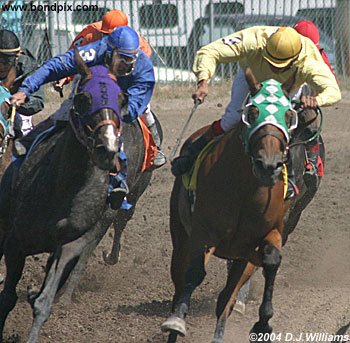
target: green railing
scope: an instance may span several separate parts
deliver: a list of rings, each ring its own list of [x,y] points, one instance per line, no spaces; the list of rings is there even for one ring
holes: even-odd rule
[[[22,41],[22,46],[27,48],[42,62],[51,56],[65,51],[69,46],[73,38],[89,23],[100,20],[108,10],[115,8],[123,10],[129,16],[129,24],[149,41],[154,51],[152,58],[158,81],[168,83],[173,81],[187,83],[195,80],[190,71],[196,51],[203,45],[240,29],[256,25],[293,25],[298,19],[311,19],[318,27],[321,33],[321,45],[326,51],[339,79],[349,82],[350,73],[350,1],[346,0],[258,0],[233,1],[225,0],[152,0],[59,1],[12,1],[12,5],[21,6],[25,5],[27,10],[23,8],[10,11],[2,10],[0,17],[1,27],[17,31]],[[217,80],[232,78],[238,66],[230,64],[219,66],[216,75]],[[0,2],[4,4],[9,0]]]

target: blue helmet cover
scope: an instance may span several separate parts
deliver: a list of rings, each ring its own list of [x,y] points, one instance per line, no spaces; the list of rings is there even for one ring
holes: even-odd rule
[[[128,26],[121,26],[114,29],[111,34],[107,38],[107,44],[113,49],[117,49],[118,53],[127,56],[132,57],[136,55],[139,49],[140,42],[137,32]]]

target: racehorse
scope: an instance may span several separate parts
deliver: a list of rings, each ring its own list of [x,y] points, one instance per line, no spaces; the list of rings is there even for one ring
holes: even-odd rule
[[[203,280],[206,274],[205,267],[210,255],[233,260],[225,287],[219,296],[216,309],[217,323],[213,343],[223,342],[226,321],[231,312],[239,289],[250,276],[257,265],[264,268],[265,284],[263,299],[259,312],[259,321],[252,327],[252,332],[263,334],[272,332],[269,321],[273,314],[272,305],[272,296],[275,277],[280,264],[284,218],[291,201],[284,201],[285,183],[282,172],[287,153],[287,149],[291,133],[297,126],[297,113],[292,109],[290,100],[282,92],[289,92],[294,82],[294,76],[282,86],[274,80],[269,80],[259,84],[250,70],[246,69],[246,77],[250,90],[250,97],[242,116],[243,121],[239,126],[222,137],[204,158],[198,172],[195,192],[187,192],[181,178],[177,177],[173,187],[170,203],[170,225],[173,247],[171,274],[175,289],[171,316],[161,326],[162,332],[169,332],[168,342],[175,342],[178,335],[186,335],[185,318],[187,314],[192,293]],[[190,139],[196,137],[200,133],[196,133]]]
[[[11,164],[5,173],[0,186],[0,231],[6,233],[2,244],[6,267],[6,277],[3,290],[0,294],[0,325],[1,339],[6,318],[17,302],[16,287],[24,268],[26,256],[45,252],[52,253],[47,263],[45,279],[38,294],[29,294],[29,301],[33,309],[33,323],[28,342],[37,342],[42,326],[49,316],[56,292],[62,287],[85,249],[99,241],[114,219],[106,202],[109,179],[109,170],[114,167],[119,154],[120,122],[120,89],[113,77],[105,67],[97,66],[90,69],[85,65],[78,53],[75,53],[76,63],[81,79],[71,112],[69,124],[54,128],[50,135],[31,152],[22,163],[18,171],[19,160]],[[139,152],[142,145],[142,134],[135,136],[134,141],[141,137],[141,143],[137,147],[138,153],[134,156],[130,156],[129,171],[131,177],[141,170],[143,151]],[[139,174],[134,180],[135,184],[141,183]],[[132,158],[138,163],[137,167],[133,167]]]

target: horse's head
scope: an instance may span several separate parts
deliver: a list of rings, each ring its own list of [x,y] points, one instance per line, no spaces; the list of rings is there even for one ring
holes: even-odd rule
[[[297,114],[293,109],[290,100],[286,95],[290,88],[294,82],[294,76],[283,85],[277,81],[270,79],[259,84],[249,68],[246,72],[246,78],[250,88],[250,95],[244,111],[242,115],[242,120],[246,126],[243,132],[243,139],[248,153],[251,157],[253,162],[254,171],[259,180],[263,185],[268,186],[274,185],[277,176],[280,174],[287,155],[287,148],[290,138],[291,131],[296,128],[298,119]]]
[[[0,84],[0,144],[1,150],[0,155],[7,146],[7,139],[4,139],[10,134],[11,121],[15,118],[11,118],[10,109],[10,104],[5,101],[11,97],[10,91],[9,90],[12,86],[16,77],[16,67],[12,66],[9,71],[6,77]]]
[[[107,68],[103,66],[96,66],[89,69],[76,51],[75,56],[77,68],[81,76],[74,99],[74,105],[71,111],[70,122],[74,130],[79,141],[85,146],[92,157],[93,162],[101,169],[108,170],[114,168],[119,148],[119,140],[121,132],[120,109],[119,103],[122,99],[122,94],[114,76],[110,74]]]

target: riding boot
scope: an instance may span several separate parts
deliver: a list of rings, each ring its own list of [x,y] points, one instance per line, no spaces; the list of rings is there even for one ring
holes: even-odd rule
[[[312,191],[316,191],[318,187],[319,183],[318,171],[319,149],[319,145],[318,140],[316,140],[306,145],[306,153],[307,161],[305,167],[303,178],[308,190]]]
[[[158,168],[164,165],[167,161],[165,154],[161,151],[161,141],[157,126],[155,122],[149,126],[148,127],[152,135],[154,141],[156,145],[158,150],[157,154],[154,158],[153,165],[155,168]]]
[[[290,157],[287,162],[286,164],[287,170],[288,183],[287,187],[287,191],[286,195],[285,200],[290,200],[292,199],[299,194],[299,190],[296,184],[295,175],[292,163],[292,158]]]
[[[112,210],[117,210],[121,208],[126,209],[130,209],[132,206],[127,202],[126,195],[130,192],[127,183],[127,158],[123,148],[123,144],[121,142],[120,150],[118,156],[118,160],[114,170],[110,172],[108,189],[108,193],[107,202]]]
[[[117,210],[121,207],[126,196],[129,192],[129,190],[126,181],[126,175],[120,172],[115,174],[110,173],[110,179],[108,188],[108,192],[109,194],[107,200],[111,209],[116,210]]]
[[[215,128],[219,126],[220,121],[215,121],[209,128],[209,129],[196,139],[190,143],[185,149],[184,155],[181,155],[173,160],[171,169],[173,176],[179,176],[184,174],[190,171],[192,167],[194,162],[200,153],[204,148],[214,137],[218,136],[224,132]]]

